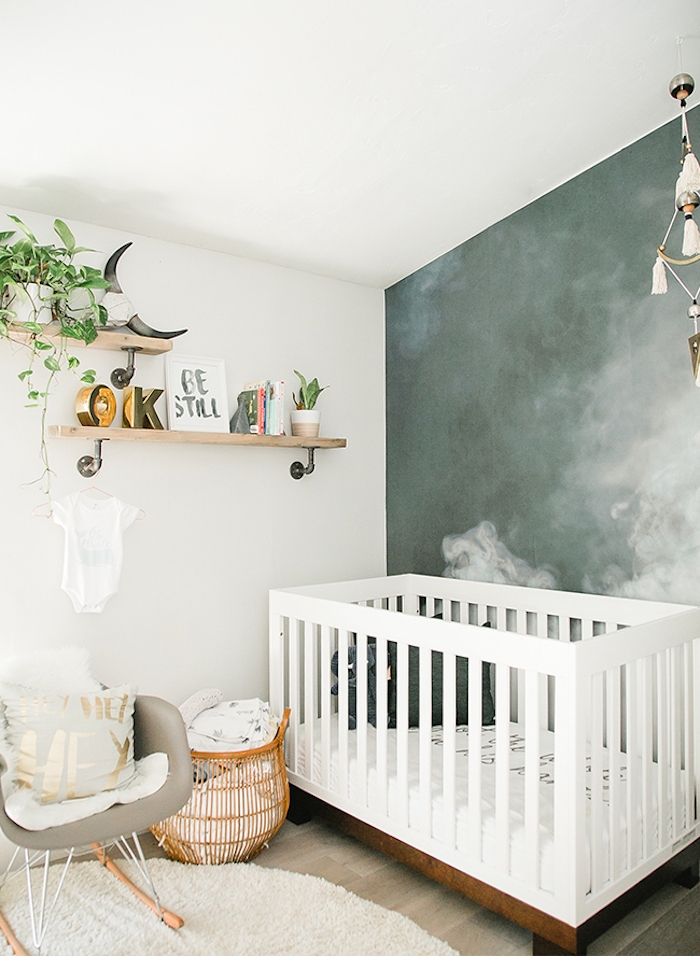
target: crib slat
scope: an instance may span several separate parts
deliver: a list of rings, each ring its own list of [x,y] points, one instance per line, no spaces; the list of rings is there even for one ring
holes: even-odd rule
[[[332,631],[329,626],[325,625],[321,629],[321,734],[321,785],[325,788],[330,789],[331,743],[331,683]]]
[[[620,751],[621,721],[621,669],[617,667],[607,671],[607,728],[609,786],[608,824],[610,851],[610,878],[613,882],[618,879],[622,869],[623,848],[620,797],[621,792],[620,783],[621,770]]]
[[[547,675],[540,675],[539,702],[539,728],[548,728],[549,710],[548,692],[547,681]]]
[[[645,657],[642,661],[642,689],[640,723],[643,732],[642,747],[642,763],[643,845],[645,858],[650,857],[657,845],[658,832],[654,826],[653,817],[653,781],[652,776],[654,756],[653,738],[654,734],[653,681],[652,665],[654,660],[650,657]]]
[[[639,770],[638,698],[639,689],[638,685],[639,661],[633,661],[627,665],[626,725],[627,729],[626,746],[626,808],[627,830],[627,849],[626,866],[629,871],[635,866],[640,856],[641,850],[638,825],[639,813],[638,798],[641,785]]]
[[[376,736],[377,740],[376,761],[377,791],[376,795],[378,811],[384,816],[387,812],[387,767],[388,757],[387,746],[388,704],[388,682],[387,678],[388,664],[387,641],[382,637],[376,637],[376,686],[377,690],[376,709]]]
[[[504,631],[508,629],[507,624],[507,611],[505,607],[501,607],[499,606],[496,610],[496,614],[495,627],[500,630]]]
[[[468,677],[468,719],[469,723],[468,744],[468,855],[477,861],[481,860],[482,805],[481,801],[482,775],[481,753],[482,747],[481,721],[482,715],[482,660],[470,654]]]
[[[556,678],[554,753],[554,797],[555,897],[564,900],[577,897],[577,887],[590,886],[590,861],[587,853],[580,850],[587,845],[588,802],[586,791],[586,739],[590,726],[590,698],[588,680],[577,680],[575,675]]]
[[[421,646],[419,653],[419,761],[420,825],[421,833],[428,837],[432,835],[432,808],[431,804],[432,778],[431,754],[432,712],[432,677],[431,673],[432,659],[430,647]]]
[[[657,664],[658,724],[658,782],[657,793],[658,813],[659,847],[663,848],[669,841],[668,798],[669,788],[669,766],[670,762],[669,745],[668,696],[668,683],[669,677],[667,652],[665,650],[656,655]]]
[[[398,795],[397,804],[399,824],[408,829],[409,823],[408,778],[408,665],[409,660],[408,645],[403,642],[397,642],[397,789]]]
[[[700,640],[696,639],[692,643],[690,670],[691,676],[692,699],[688,701],[691,715],[689,723],[692,733],[692,739],[689,744],[692,757],[692,773],[689,777],[688,783],[691,807],[688,818],[693,824],[698,820],[699,811],[695,801],[695,795],[700,789],[700,733],[698,729],[700,725]]]
[[[443,806],[442,822],[444,843],[450,848],[456,847],[456,707],[457,703],[456,686],[456,658],[454,654],[445,652],[443,656],[443,715],[442,719],[443,731]]]
[[[515,631],[520,634],[524,635],[527,634],[527,620],[526,611],[521,608],[517,608],[515,614]]]
[[[304,621],[304,702],[305,752],[307,759],[307,779],[314,782],[315,774],[314,744],[316,675],[317,672],[315,638],[316,625],[309,621]]]
[[[683,648],[670,648],[670,715],[671,794],[672,812],[671,830],[673,840],[678,839],[682,828],[682,814],[681,803],[682,797],[681,768],[681,740],[682,688],[679,653]]]
[[[299,774],[298,753],[298,745],[301,710],[299,696],[299,646],[302,624],[298,619],[290,620],[289,637],[289,693],[291,713],[290,715],[291,735],[290,769]],[[308,755],[305,755],[306,766],[308,770]]]
[[[528,883],[535,887],[539,888],[539,799],[540,777],[540,676],[535,670],[527,669],[525,676],[525,850],[525,866]]]
[[[338,681],[339,687],[338,702],[338,786],[341,797],[346,798],[348,793],[349,767],[348,769],[349,751],[348,726],[349,700],[348,687],[348,648],[350,641],[350,633],[343,628],[339,631],[338,650]]]
[[[366,634],[358,633],[356,637],[356,673],[357,677],[356,712],[356,749],[357,800],[360,807],[365,807],[367,802],[367,780],[368,776],[367,755],[368,711],[368,643]]]
[[[590,839],[591,859],[591,886],[593,894],[599,893],[605,879],[603,852],[604,848],[603,827],[603,777],[604,763],[603,740],[603,673],[592,675],[590,683],[591,697],[591,746],[590,769],[591,825]]]
[[[510,669],[507,664],[500,663],[496,665],[496,718],[495,733],[496,737],[495,752],[495,792],[497,855],[497,866],[506,874],[510,874],[510,820],[509,807],[510,795],[509,791],[510,783],[510,751],[509,747],[510,727],[509,720],[510,700]]]
[[[695,788],[694,784],[695,774],[694,751],[693,700],[693,643],[686,643],[683,648],[684,652],[684,713],[683,718],[685,735],[684,740],[684,759],[685,779],[684,796],[685,800],[684,809],[685,816],[684,818],[686,830],[691,829],[695,822],[694,803]]]

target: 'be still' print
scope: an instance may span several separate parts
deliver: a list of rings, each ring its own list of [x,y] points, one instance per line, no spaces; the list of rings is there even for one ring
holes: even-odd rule
[[[229,432],[225,373],[223,360],[168,354],[166,361],[166,383],[169,426],[170,430],[190,431]]]

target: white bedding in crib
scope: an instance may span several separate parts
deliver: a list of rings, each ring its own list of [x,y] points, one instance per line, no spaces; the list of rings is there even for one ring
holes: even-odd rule
[[[510,771],[509,777],[510,877],[525,881],[525,833],[524,820],[525,744],[524,727],[512,722],[509,728]],[[540,861],[539,888],[552,892],[554,885],[553,799],[554,795],[554,734],[543,729],[540,734],[539,839]],[[480,856],[483,863],[497,865],[495,760],[496,746],[496,729],[480,727],[481,745],[482,843]],[[469,728],[461,725],[457,728],[455,766],[456,790],[456,847],[473,855],[474,847],[469,844],[468,832]],[[361,800],[357,756],[357,731],[348,732],[348,798],[353,802],[380,810],[377,788],[376,755],[377,733],[375,727],[367,725],[367,800]],[[443,748],[442,728],[436,727],[431,731],[432,838],[444,843],[445,825],[443,810]],[[418,727],[408,730],[408,812],[410,829],[421,830],[420,770],[420,741]],[[389,818],[399,821],[399,788],[397,780],[397,730],[387,730],[387,805]],[[330,790],[338,793],[340,789],[338,739],[338,717],[334,715],[331,721],[331,739]],[[320,784],[322,777],[321,720],[314,723],[313,781]],[[296,739],[296,772],[303,777],[308,777],[305,749],[307,736],[302,725]],[[623,762],[620,772],[620,801],[624,809],[626,769]],[[607,857],[607,814],[603,814],[604,842],[603,853]],[[608,770],[603,773],[603,798],[607,804]],[[626,823],[623,809],[619,822],[625,840]]]

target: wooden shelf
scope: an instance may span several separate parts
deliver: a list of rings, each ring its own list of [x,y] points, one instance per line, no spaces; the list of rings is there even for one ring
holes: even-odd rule
[[[140,349],[141,354],[155,355],[171,351],[173,347],[173,340],[141,336],[130,332],[124,332],[109,330],[97,331],[97,339],[88,346],[81,340],[66,338],[67,347],[88,348],[119,351],[127,347],[135,347]],[[20,342],[27,342],[33,334],[25,330],[9,328],[9,340]],[[57,339],[60,335],[60,327],[57,323],[44,326],[44,334],[49,337]]]
[[[282,436],[199,432],[112,427],[106,428],[76,425],[48,425],[46,434],[51,438],[78,438],[94,440],[145,441],[169,443],[184,443],[301,448],[314,448],[325,449],[346,447],[347,441],[343,438],[310,438],[295,436]]]

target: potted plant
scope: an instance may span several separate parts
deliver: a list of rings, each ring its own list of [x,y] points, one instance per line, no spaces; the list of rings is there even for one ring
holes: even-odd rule
[[[54,230],[61,244],[43,245],[17,216],[10,217],[24,235],[11,244],[15,231],[0,232],[0,337],[11,339],[27,350],[29,362],[18,378],[26,384],[29,407],[39,407],[41,411],[41,456],[45,471],[39,480],[44,482],[44,493],[50,494],[50,470],[45,435],[46,414],[50,392],[57,375],[64,370],[77,374],[83,383],[95,382],[95,370],[78,371],[80,362],[67,348],[68,340],[79,340],[89,345],[97,337],[97,327],[105,325],[108,313],[95,299],[95,290],[110,288],[98,269],[74,263],[76,255],[91,250],[77,245],[69,227],[57,218],[54,223]],[[36,373],[40,370],[46,374],[44,380],[37,384]]]
[[[291,413],[292,434],[297,436],[310,437],[318,437],[320,424],[320,412],[316,407],[317,400],[321,392],[329,386],[320,387],[317,377],[307,383],[306,378],[298,371],[294,370],[295,375],[301,380],[298,395],[292,394],[295,408]]]

